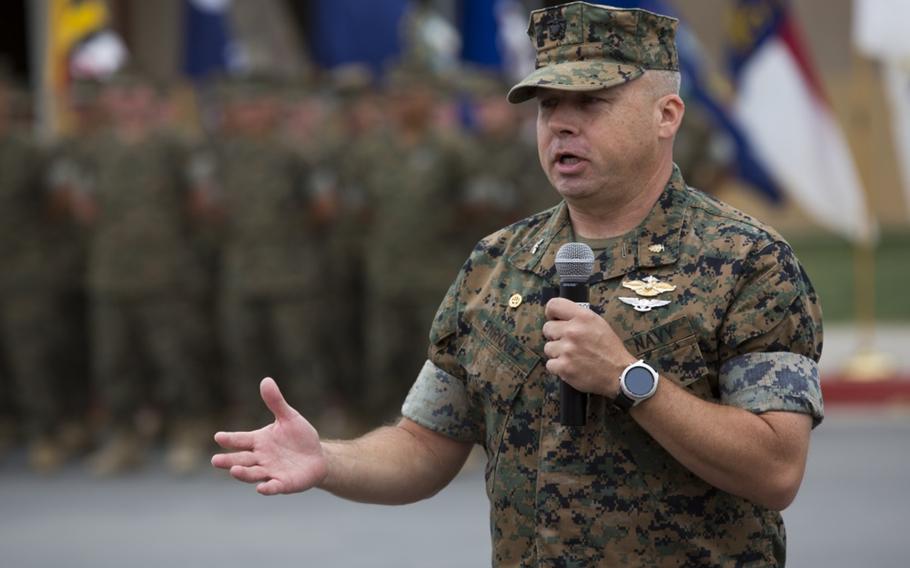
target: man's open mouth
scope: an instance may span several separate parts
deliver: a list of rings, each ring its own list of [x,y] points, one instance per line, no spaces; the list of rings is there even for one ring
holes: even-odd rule
[[[563,165],[573,165],[580,162],[584,159],[572,153],[559,153],[556,157],[556,163]]]

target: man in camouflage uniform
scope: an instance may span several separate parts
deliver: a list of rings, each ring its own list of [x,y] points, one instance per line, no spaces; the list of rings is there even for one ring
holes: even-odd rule
[[[473,137],[470,144],[466,144],[467,156],[466,200],[468,209],[468,221],[462,228],[468,246],[472,247],[482,236],[531,214],[554,206],[558,200],[540,169],[533,133],[524,130],[520,108],[510,104],[501,94],[509,89],[501,78],[488,72],[477,71],[469,84],[474,120]]]
[[[640,10],[623,10],[577,2],[532,13],[530,32],[538,51],[538,69],[509,92],[513,103],[538,97],[538,142],[544,169],[565,202],[491,235],[476,248],[445,297],[432,327],[429,358],[404,404],[402,422],[348,443],[321,443],[303,418],[286,405],[273,381],[263,382],[260,394],[278,418],[275,426],[257,432],[218,433],[215,440],[238,453],[217,455],[212,462],[239,479],[256,483],[264,495],[319,487],[352,499],[387,503],[406,502],[430,496],[454,476],[474,442],[486,448],[494,566],[782,566],[785,560],[784,530],[779,512],[793,500],[803,475],[811,428],[823,418],[816,363],[822,347],[818,300],[789,246],[774,230],[686,185],[672,161],[672,141],[685,109],[677,94],[675,20]],[[589,242],[597,252],[591,286],[591,310],[561,298],[546,299],[559,282],[553,265],[558,248],[575,239]],[[559,424],[559,379],[590,395],[584,426]],[[642,369],[639,359],[653,367],[652,390],[632,406],[620,378],[626,369]],[[267,448],[269,443],[294,448],[282,459]]]
[[[433,124],[434,92],[428,82],[433,79],[420,69],[398,68],[388,76],[388,94],[393,123],[392,130],[375,140],[365,161],[365,180],[370,218],[365,237],[368,248],[365,257],[367,294],[366,318],[367,404],[376,419],[385,419],[395,412],[411,383],[403,378],[420,370],[422,359],[413,348],[414,344],[425,340],[427,326],[432,320],[438,301],[469,249],[458,238],[464,216],[464,168],[462,142],[454,133],[442,133]]]
[[[289,378],[293,399],[316,415],[324,409],[325,371],[319,344],[324,309],[319,294],[324,262],[323,251],[324,233],[329,207],[325,204],[327,197],[314,191],[309,170],[302,157],[275,136],[281,109],[275,85],[264,77],[238,79],[224,90],[225,125],[220,137],[197,161],[195,181],[209,207],[220,219],[220,293],[223,351],[226,361],[228,400],[232,423],[248,425],[258,420],[261,413],[245,396],[256,379],[271,374]]]
[[[45,188],[41,174],[47,161],[44,153],[26,132],[12,124],[13,91],[8,84],[0,83],[0,239],[0,257],[4,261],[0,276],[0,357],[6,364],[0,373],[9,376],[14,400],[21,413],[21,425],[27,441],[29,465],[38,472],[50,472],[62,465],[67,456],[61,429],[64,422],[75,419],[64,395],[69,385],[78,383],[79,369],[60,366],[70,322],[60,320],[65,295],[75,274],[73,268],[73,228],[55,207],[53,197]]]
[[[173,421],[167,462],[176,473],[186,473],[197,466],[204,441],[199,434],[207,415],[209,397],[200,363],[200,340],[205,329],[198,298],[204,287],[204,272],[191,240],[194,222],[190,215],[190,198],[185,180],[186,150],[173,136],[157,129],[159,107],[156,90],[150,83],[133,75],[118,76],[103,95],[112,119],[112,130],[95,140],[86,160],[85,184],[73,191],[73,206],[77,217],[91,229],[87,278],[91,301],[93,372],[99,397],[110,416],[110,434],[90,462],[94,474],[110,475],[140,464],[145,442],[136,421],[140,409],[159,402]]]
[[[332,378],[334,394],[344,400],[343,410],[348,410],[346,424],[348,430],[358,429],[353,412],[365,412],[365,339],[366,285],[365,271],[367,236],[365,229],[369,221],[367,185],[373,168],[382,166],[371,163],[372,157],[381,152],[387,137],[381,134],[384,119],[381,93],[376,87],[372,72],[366,66],[350,64],[335,69],[332,74],[333,89],[336,103],[332,119],[335,125],[331,140],[319,139],[329,147],[326,166],[333,175],[336,213],[331,230],[329,247],[331,262],[327,263],[333,285],[328,291],[331,317],[326,328],[329,371]]]

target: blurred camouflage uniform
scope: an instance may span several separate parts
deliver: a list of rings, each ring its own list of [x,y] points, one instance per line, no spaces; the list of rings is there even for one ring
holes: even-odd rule
[[[464,150],[455,138],[441,135],[432,128],[429,116],[408,119],[421,122],[406,128],[401,126],[384,138],[379,138],[368,161],[370,171],[367,183],[371,221],[366,237],[367,313],[367,331],[368,403],[375,417],[388,417],[406,393],[412,377],[419,369],[423,358],[416,347],[425,343],[428,326],[432,320],[436,304],[457,270],[467,251],[460,237],[464,203]],[[408,82],[428,79],[398,75],[394,90],[408,89]]]
[[[50,470],[60,465],[65,456],[50,450],[55,445],[59,427],[66,420],[73,420],[79,406],[65,396],[67,383],[79,381],[79,369],[62,365],[70,321],[62,320],[65,293],[70,290],[78,273],[74,227],[52,208],[52,196],[47,192],[41,175],[47,158],[31,138],[7,125],[0,128],[0,228],[0,256],[4,262],[0,283],[0,343],[22,419],[23,430],[30,444],[30,465],[40,470]]]
[[[445,297],[433,325],[428,359],[404,405],[403,416],[454,439],[481,444],[487,452],[487,493],[490,500],[494,566],[783,566],[785,559],[785,532],[780,514],[709,485],[681,465],[627,414],[602,397],[590,395],[586,426],[569,428],[559,425],[559,379],[546,372],[543,330],[545,301],[559,293],[554,261],[558,248],[575,239],[567,207],[563,204],[492,234],[476,248]],[[627,234],[601,242],[590,286],[591,308],[607,320],[629,351],[698,398],[755,412],[786,411],[811,415],[816,425],[823,417],[817,366],[822,344],[821,315],[816,294],[788,244],[774,230],[686,185],[676,167],[662,195],[642,223]],[[633,30],[647,30],[637,41],[655,40],[651,49],[672,51],[673,21],[642,12],[600,8],[575,2],[560,8],[533,12],[531,32],[542,47],[558,38],[570,49],[576,35],[561,33],[584,20],[588,39],[613,30],[606,20]],[[641,313],[618,299],[631,294],[621,283],[650,276],[677,287],[661,296],[670,304]],[[624,59],[648,66],[646,57]],[[621,31],[614,36],[616,44],[627,36]]]
[[[674,160],[687,180],[707,193],[714,195],[729,172],[728,168],[733,159],[731,155],[733,151],[732,142],[724,138],[713,126],[706,110],[695,105],[689,105],[674,142]]]
[[[467,159],[466,201],[469,211],[469,220],[464,226],[466,240],[471,246],[482,237],[503,226],[555,205],[561,199],[549,184],[539,165],[537,149],[534,139],[521,130],[521,116],[514,106],[509,104],[503,95],[505,88],[501,79],[487,74],[476,73],[470,88],[473,97],[476,117],[474,135],[466,145]]]
[[[304,413],[317,419],[324,407],[326,380],[320,343],[325,307],[320,288],[325,272],[323,220],[319,218],[318,197],[313,190],[307,166],[300,156],[265,129],[257,134],[241,129],[223,134],[209,149],[212,200],[222,212],[220,279],[222,335],[227,374],[227,395],[236,427],[247,427],[262,420],[263,408],[249,396],[263,376],[285,377],[289,397]],[[267,105],[266,112],[278,111],[268,85],[259,85],[251,80],[250,84],[233,86],[227,104],[236,110],[239,105]]]
[[[61,387],[61,395],[67,402],[69,420],[63,433],[64,446],[80,452],[88,442],[88,424],[92,389],[88,311],[89,302],[86,287],[87,233],[83,227],[78,227],[71,213],[73,193],[82,191],[90,185],[90,153],[103,129],[104,119],[99,103],[100,85],[94,81],[76,80],[69,86],[69,110],[73,119],[72,130],[55,142],[49,150],[44,176],[55,212],[65,212],[67,238],[57,246],[61,259],[66,259],[66,274],[60,278],[61,288],[61,300],[55,322],[61,328],[64,344],[58,362],[59,367],[65,369],[67,379]]]
[[[382,151],[385,138],[378,135],[382,117],[374,80],[368,69],[357,65],[342,66],[333,72],[334,89],[337,96],[336,119],[339,123],[334,138],[323,141],[329,150],[325,167],[334,175],[334,191],[337,208],[331,231],[329,249],[331,262],[327,263],[333,285],[330,290],[331,324],[327,329],[329,372],[336,390],[351,404],[362,410],[365,384],[364,341],[365,309],[365,243],[368,206],[367,184],[372,168],[383,167],[372,158]]]
[[[111,473],[130,465],[139,457],[134,450],[129,450],[137,412],[149,399],[162,403],[182,434],[196,438],[209,409],[209,395],[201,365],[201,346],[206,327],[199,300],[205,288],[205,271],[193,243],[194,221],[190,215],[190,198],[186,181],[187,155],[184,145],[168,134],[153,130],[130,142],[112,133],[98,138],[88,158],[88,185],[82,190],[95,211],[90,239],[87,281],[92,303],[93,362],[96,387],[113,423],[115,438],[93,458],[97,473]],[[151,385],[143,378],[146,361],[153,376]],[[199,439],[175,441],[179,443],[198,444]]]

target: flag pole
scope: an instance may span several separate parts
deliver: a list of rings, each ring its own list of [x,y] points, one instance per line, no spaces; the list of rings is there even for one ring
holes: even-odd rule
[[[50,34],[50,0],[35,0],[27,3],[30,32],[30,66],[32,71],[30,80],[34,95],[34,106],[36,110],[35,133],[40,139],[49,139],[56,130],[56,118],[54,98],[54,89],[52,76]]]
[[[866,197],[867,227],[871,227],[868,234],[853,242],[853,298],[855,325],[858,331],[856,352],[846,361],[845,369],[846,379],[861,382],[870,382],[886,380],[893,376],[896,369],[893,358],[876,347],[876,258],[877,244],[876,231],[877,223],[867,191]],[[859,126],[854,131],[860,142],[857,148],[858,167],[865,181],[864,187],[878,187],[878,172],[884,171],[883,158],[880,146],[875,143],[873,130],[868,120],[859,120]],[[854,79],[851,83],[854,109],[870,108],[872,96],[869,86],[880,80],[880,74],[876,67],[863,57],[854,56]]]

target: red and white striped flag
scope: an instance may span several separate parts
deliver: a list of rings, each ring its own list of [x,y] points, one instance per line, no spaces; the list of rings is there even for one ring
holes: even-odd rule
[[[876,231],[868,213],[864,191],[849,148],[802,42],[798,28],[786,2],[779,0],[738,0],[730,28],[733,68],[737,91],[734,113],[748,136],[758,157],[768,168],[786,192],[821,225],[853,241],[867,241],[874,238]]]

